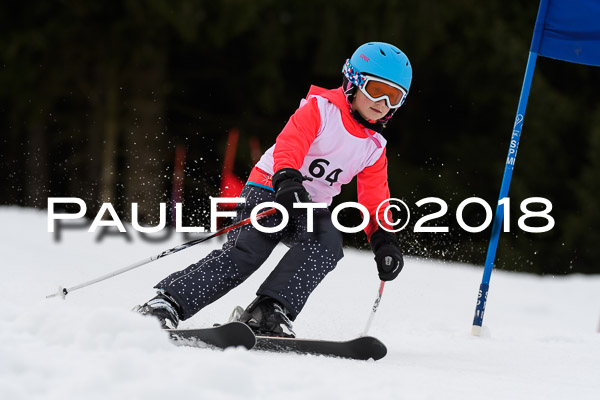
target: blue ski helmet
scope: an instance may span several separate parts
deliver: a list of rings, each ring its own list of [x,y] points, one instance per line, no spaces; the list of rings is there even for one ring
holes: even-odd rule
[[[364,80],[363,74],[376,76],[394,83],[409,91],[412,79],[412,68],[407,56],[400,50],[396,47],[390,44],[382,42],[369,42],[358,47],[351,57],[346,62],[342,70],[343,74],[349,82],[355,86],[360,87]],[[345,91],[351,88],[344,88]]]

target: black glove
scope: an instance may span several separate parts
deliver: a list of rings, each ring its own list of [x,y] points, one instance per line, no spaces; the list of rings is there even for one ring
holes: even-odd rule
[[[311,202],[312,200],[310,195],[303,186],[302,182],[304,179],[301,173],[297,169],[289,168],[284,168],[277,171],[272,178],[273,187],[276,193],[275,196],[275,201],[283,205],[291,216],[299,215],[302,211],[302,209],[293,208],[293,203],[307,202]]]
[[[396,238],[394,234],[379,228],[371,237],[370,244],[375,257],[380,279],[383,281],[389,281],[395,279],[402,269],[404,264],[403,260],[403,256]]]

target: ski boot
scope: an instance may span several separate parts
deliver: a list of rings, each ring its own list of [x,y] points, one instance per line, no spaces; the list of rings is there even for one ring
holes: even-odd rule
[[[143,315],[147,315],[152,316],[158,319],[162,329],[176,329],[179,323],[180,308],[174,299],[162,290],[159,290],[157,296],[153,298],[144,304],[143,305],[134,307],[132,311],[137,312]]]
[[[292,323],[289,317],[289,314],[285,307],[272,298],[265,296],[258,296],[239,317],[239,321],[248,325],[257,336],[287,337],[294,338],[295,334],[292,329]]]

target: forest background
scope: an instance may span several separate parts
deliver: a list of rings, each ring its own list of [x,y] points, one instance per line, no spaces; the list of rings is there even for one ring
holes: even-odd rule
[[[457,204],[470,197],[480,197],[495,209],[539,1],[412,0],[400,1],[251,1],[131,0],[119,2],[35,1],[5,3],[0,19],[0,204],[47,208],[47,197],[78,197],[84,199],[92,219],[105,201],[113,203],[124,220],[131,220],[131,202],[140,203],[140,219],[149,225],[158,223],[158,204],[182,196],[186,225],[208,226],[209,196],[219,195],[224,157],[232,129],[240,133],[233,173],[244,181],[260,151],[269,148],[312,84],[333,89],[342,83],[341,66],[359,44],[369,41],[387,41],[401,48],[411,60],[414,77],[408,99],[383,132],[388,142],[390,193],[411,206],[411,224],[399,234],[405,254],[483,264],[490,232],[467,233],[456,224]],[[498,268],[541,274],[600,273],[600,214],[598,203],[600,187],[600,69],[540,57],[537,64],[511,188],[511,231],[501,235],[497,261]],[[528,233],[518,229],[519,203],[532,196],[550,199],[556,226],[547,233]],[[414,233],[415,220],[440,208],[414,206],[425,197],[439,197],[448,204],[448,213],[430,224],[449,227],[449,233]],[[483,210],[472,204],[465,211],[465,218],[472,226],[484,222]],[[345,236],[346,246],[368,247],[363,233]],[[333,204],[356,200],[356,190],[349,184]],[[186,152],[183,176],[175,172],[177,148]],[[359,220],[359,213],[343,213],[348,225]]]

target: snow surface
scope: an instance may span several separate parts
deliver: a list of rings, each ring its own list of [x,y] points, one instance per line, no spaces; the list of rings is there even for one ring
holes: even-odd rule
[[[153,296],[152,286],[168,274],[194,262],[220,243],[216,239],[68,295],[66,299],[44,299],[60,285],[70,287],[151,256],[184,241],[181,233],[157,244],[146,243],[131,229],[132,242],[126,242],[122,236],[107,236],[98,244],[97,235],[81,230],[64,231],[60,243],[47,230],[47,211],[0,206],[1,292],[0,327],[0,399],[371,399],[600,399],[600,335],[598,329],[600,306],[600,276],[541,277],[494,271],[486,312],[483,338],[469,335],[482,269],[474,266],[409,258],[399,278],[386,286],[380,306],[369,333],[381,339],[388,346],[388,355],[380,361],[354,361],[321,357],[278,354],[233,349],[222,351],[172,346],[154,320],[134,314],[129,309]],[[379,285],[371,253],[346,249],[346,256],[313,294],[294,326],[297,334],[304,337],[342,339],[354,337],[364,329]],[[278,248],[260,271],[231,293],[183,323],[183,327],[201,327],[225,320],[234,305],[247,305],[254,297],[254,292],[286,248]]]

